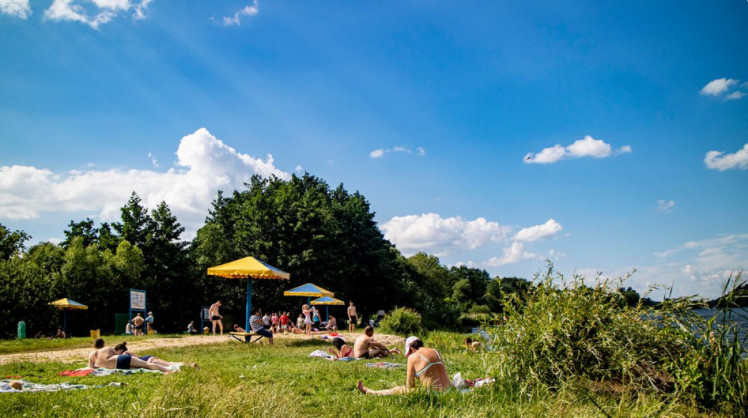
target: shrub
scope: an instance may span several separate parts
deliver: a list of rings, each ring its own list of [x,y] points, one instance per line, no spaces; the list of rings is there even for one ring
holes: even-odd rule
[[[420,333],[422,330],[422,322],[421,315],[413,309],[407,308],[396,308],[384,317],[380,322],[380,328],[382,332],[406,336]]]
[[[569,283],[560,275],[553,276],[551,264],[544,276],[536,277],[537,286],[528,290],[524,304],[516,294],[504,300],[505,311],[509,317],[505,326],[493,329],[494,346],[498,347],[495,371],[502,383],[519,394],[557,390],[565,387],[578,386],[596,389],[613,387],[615,392],[665,393],[688,397],[704,407],[735,413],[746,407],[746,362],[739,359],[744,350],[736,340],[729,344],[725,333],[738,333],[737,329],[717,335],[711,344],[708,340],[712,323],[700,323],[699,316],[687,309],[695,303],[692,298],[663,303],[658,310],[640,305],[629,307],[617,289],[624,279],[612,281],[598,279],[592,287],[585,286],[583,277],[576,276]]]

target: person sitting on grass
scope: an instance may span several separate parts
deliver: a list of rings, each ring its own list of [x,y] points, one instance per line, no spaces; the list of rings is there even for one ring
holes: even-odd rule
[[[192,322],[191,320],[187,327],[187,333],[191,335],[194,335],[199,333],[199,331],[195,328],[194,323],[194,319]]]
[[[481,346],[481,342],[479,341],[474,341],[469,337],[467,337],[465,341],[466,348],[471,351],[477,351]]]
[[[348,346],[342,338],[336,337],[333,341],[333,345],[335,349],[329,347],[328,352],[332,354],[337,358],[352,357],[353,350]]]
[[[66,333],[60,328],[59,327],[55,335],[55,338],[59,338],[64,339],[66,338]]]
[[[170,374],[171,370],[161,365],[145,361],[137,357],[134,357],[128,354],[118,354],[113,348],[105,347],[105,343],[103,339],[99,338],[95,340],[94,346],[95,350],[89,356],[88,368],[95,368],[122,369],[141,368],[161,371]]]
[[[264,323],[262,319],[262,314],[261,309],[256,309],[253,314],[250,318],[250,327],[253,332],[268,338],[269,344],[273,346],[273,334],[265,328]]]
[[[357,338],[354,343],[354,357],[359,358],[371,359],[376,357],[380,358],[392,354],[398,354],[401,352],[395,347],[389,349],[385,346],[372,338],[374,330],[372,326],[367,326],[364,331],[364,335]]]
[[[337,331],[337,325],[336,318],[330,314],[328,323],[325,330],[329,331]]]
[[[404,352],[407,359],[407,370],[406,385],[384,390],[372,390],[363,385],[361,380],[357,381],[357,389],[365,394],[374,395],[388,395],[405,393],[416,388],[416,379],[420,380],[422,386],[433,390],[440,391],[450,388],[450,380],[443,361],[441,357],[437,351],[433,349],[424,347],[423,342],[417,337],[411,336],[406,339]]]

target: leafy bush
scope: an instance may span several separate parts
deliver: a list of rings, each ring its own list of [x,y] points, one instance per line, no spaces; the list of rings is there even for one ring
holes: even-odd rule
[[[618,289],[624,279],[613,281],[599,280],[591,287],[586,286],[582,277],[575,276],[569,283],[560,275],[554,276],[550,265],[545,275],[536,278],[537,286],[528,290],[523,304],[521,295],[512,295],[504,300],[505,311],[509,317],[506,326],[493,329],[493,345],[498,347],[495,372],[503,383],[519,394],[541,393],[577,386],[595,390],[610,390],[617,393],[625,392],[667,394],[695,402],[703,407],[738,414],[746,408],[746,383],[748,379],[746,363],[739,358],[744,350],[737,338],[727,341],[730,333],[737,336],[738,328],[724,329],[719,327],[713,335],[714,321],[705,321],[688,309],[696,302],[691,298],[671,301],[661,304],[658,310],[642,306],[628,307]]]
[[[380,328],[382,332],[401,335],[411,335],[420,333],[422,330],[422,322],[421,315],[413,309],[407,308],[396,308],[384,317],[380,322]]]

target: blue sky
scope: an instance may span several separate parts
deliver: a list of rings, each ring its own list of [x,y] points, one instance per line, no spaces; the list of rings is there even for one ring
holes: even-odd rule
[[[418,1],[351,2],[103,0],[0,0],[0,223],[32,234],[32,243],[61,239],[69,220],[113,221],[133,189],[150,208],[165,199],[193,237],[218,189],[234,190],[255,173],[285,177],[305,171],[367,196],[382,232],[407,256],[421,250],[438,255],[444,264],[483,267],[492,275],[531,277],[550,258],[561,272],[616,277],[637,269],[627,284],[643,292],[652,283],[674,284],[674,295],[697,294],[714,297],[728,274],[748,266],[748,111],[748,1],[554,2],[502,1],[450,2]]]

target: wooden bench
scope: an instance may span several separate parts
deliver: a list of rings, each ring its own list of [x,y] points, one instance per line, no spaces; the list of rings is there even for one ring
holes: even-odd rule
[[[239,341],[244,343],[257,342],[265,336],[254,332],[229,332],[229,335],[233,338]],[[257,337],[256,339],[252,340],[252,337]]]

